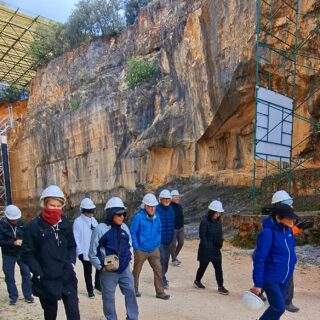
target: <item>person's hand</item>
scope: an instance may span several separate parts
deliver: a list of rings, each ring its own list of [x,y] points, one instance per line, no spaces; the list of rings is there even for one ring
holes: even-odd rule
[[[79,254],[78,257],[79,260],[82,261],[83,261],[83,254]]]
[[[23,241],[24,240],[18,239],[14,241],[14,245],[17,246],[21,246]]]
[[[298,228],[304,230],[312,228],[314,226],[314,222],[309,220],[303,220],[298,222],[297,221],[296,225]]]
[[[258,296],[260,295],[262,290],[261,289],[261,288],[254,287],[250,289],[251,292]]]

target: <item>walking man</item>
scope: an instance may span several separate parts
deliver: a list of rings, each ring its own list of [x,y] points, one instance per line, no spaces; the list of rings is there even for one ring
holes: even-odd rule
[[[166,274],[168,270],[169,260],[170,260],[171,244],[174,236],[175,220],[174,212],[170,204],[172,198],[169,190],[165,189],[160,192],[159,199],[160,203],[157,205],[156,210],[160,217],[161,223],[161,237],[160,254],[160,258],[162,269],[162,282],[165,289],[169,289],[169,282],[166,277]]]
[[[80,261],[82,262],[83,266],[85,282],[88,295],[91,299],[95,297],[94,290],[92,282],[92,265],[90,261],[88,256],[90,244],[91,236],[93,231],[98,224],[96,220],[93,215],[95,211],[96,206],[90,198],[84,198],[80,204],[80,211],[81,213],[79,217],[75,219],[73,226],[73,230],[74,236],[77,246],[77,254]],[[101,292],[100,288],[99,275],[100,271],[96,269],[95,276],[95,289]]]
[[[174,211],[175,215],[175,228],[173,240],[171,246],[171,254],[172,262],[173,266],[178,266],[182,263],[181,262],[178,258],[178,256],[184,244],[184,220],[183,209],[181,205],[180,204],[180,195],[178,191],[179,190],[175,190],[171,191],[172,200],[171,201],[171,205]]]
[[[0,245],[2,249],[2,255],[3,271],[5,275],[5,280],[9,297],[9,305],[16,305],[18,298],[18,292],[15,281],[15,268],[16,262],[19,266],[22,280],[22,290],[26,303],[33,303],[34,299],[32,295],[31,284],[31,277],[29,267],[20,258],[22,251],[23,236],[25,228],[25,224],[21,217],[21,212],[19,208],[14,205],[10,205],[5,208],[5,215],[4,219],[0,221]]]
[[[147,259],[153,271],[154,275],[154,284],[156,292],[156,297],[162,299],[167,300],[171,297],[164,292],[164,288],[162,282],[162,272],[160,260],[160,253],[159,249],[161,238],[161,224],[159,216],[155,211],[158,202],[153,194],[149,193],[144,196],[142,201],[144,208],[139,210],[134,217],[130,227],[134,252],[134,265],[133,272],[135,283],[136,298],[141,296],[139,289],[139,277],[144,263]]]

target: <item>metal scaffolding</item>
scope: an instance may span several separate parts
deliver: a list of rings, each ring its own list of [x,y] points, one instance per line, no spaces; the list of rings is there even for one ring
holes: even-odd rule
[[[48,25],[50,21],[38,16],[33,16],[23,12],[19,9],[12,9],[4,3],[0,1],[0,83],[17,84],[24,87],[27,86],[35,74],[35,68],[32,59],[29,57],[28,52],[29,47],[34,38],[36,30],[39,25]]]
[[[320,9],[319,4],[300,0],[257,0],[256,68],[256,111],[254,133],[253,198],[255,204],[270,202],[271,194],[282,187],[292,193],[304,189],[305,194],[319,193],[319,186],[310,181],[306,181],[301,174],[302,170],[311,170],[313,165],[314,151],[310,146],[320,131],[320,124],[317,118],[309,111],[316,103],[320,88],[320,51],[319,47],[320,31]],[[265,100],[263,95],[258,93],[265,89],[270,96],[277,95],[278,99],[292,101],[292,108],[274,102]],[[281,115],[276,124],[269,125],[270,113]],[[268,139],[277,133],[280,143],[275,143],[276,139]],[[261,126],[261,119],[265,119],[266,124]],[[299,128],[299,136],[293,133]],[[265,152],[263,142],[266,146]],[[288,152],[284,152],[286,147]],[[275,152],[281,149],[279,153]]]

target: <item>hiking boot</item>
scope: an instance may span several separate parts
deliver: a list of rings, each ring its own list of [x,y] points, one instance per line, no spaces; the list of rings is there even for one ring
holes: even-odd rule
[[[205,289],[206,287],[200,282],[202,281],[196,281],[195,279],[194,283],[194,287],[198,289]]]
[[[170,295],[165,293],[166,292],[161,292],[163,293],[158,293],[156,294],[156,298],[163,299],[164,300],[168,300],[170,297]]]
[[[89,292],[88,295],[88,296],[90,299],[94,299],[95,298],[95,294],[93,292]]]
[[[285,306],[285,309],[290,312],[295,313],[299,311],[300,309],[291,303],[291,304]]]
[[[135,292],[136,297],[141,297],[141,293],[138,291]]]
[[[34,298],[32,297],[28,298],[26,298],[23,300],[27,303],[30,303],[28,304],[34,303]]]
[[[180,264],[177,260],[174,260],[172,263],[172,265],[177,267],[180,266],[181,262]]]
[[[218,292],[223,295],[228,295],[229,293],[229,292],[224,286],[220,286],[219,288],[218,286]]]

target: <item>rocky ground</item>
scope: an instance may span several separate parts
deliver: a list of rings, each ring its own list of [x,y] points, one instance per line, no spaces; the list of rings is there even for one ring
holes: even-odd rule
[[[170,281],[170,288],[167,292],[172,295],[169,301],[156,300],[153,285],[153,278],[151,268],[146,264],[141,275],[141,285],[142,297],[138,299],[140,314],[140,320],[204,320],[221,319],[244,320],[257,319],[262,311],[249,311],[243,306],[241,299],[243,292],[251,286],[251,273],[252,269],[250,251],[237,249],[226,243],[223,249],[223,264],[225,279],[225,285],[230,291],[230,296],[222,296],[218,294],[211,267],[209,267],[202,282],[208,287],[204,290],[196,290],[192,285],[197,268],[196,254],[199,240],[187,240],[181,254],[182,267],[169,267],[168,277]],[[302,320],[319,319],[320,315],[319,297],[320,293],[320,248],[306,246],[297,248],[299,255],[299,262],[295,274],[295,296],[294,301],[302,310],[297,314],[285,313],[282,319],[295,320]],[[9,306],[4,280],[4,276],[1,270],[0,275],[0,320],[33,320],[42,319],[42,311],[38,300],[32,305],[26,304],[21,298],[16,306]],[[97,295],[95,300],[89,300],[86,295],[81,266],[78,262],[76,268],[79,284],[79,293],[81,316],[82,320],[103,320],[101,296]],[[117,307],[119,319],[125,319],[124,300],[119,290],[117,290]],[[65,319],[62,303],[59,307],[58,320]],[[20,287],[20,277],[17,270],[17,281]]]

